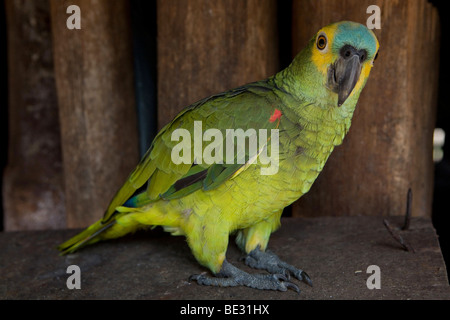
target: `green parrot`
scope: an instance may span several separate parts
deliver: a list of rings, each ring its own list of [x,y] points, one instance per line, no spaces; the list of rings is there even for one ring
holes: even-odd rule
[[[312,286],[311,279],[305,272],[283,261],[267,248],[271,233],[278,229],[283,209],[307,193],[324,166],[335,146],[340,145],[349,129],[358,98],[367,80],[380,45],[373,32],[362,25],[354,22],[343,21],[326,26],[315,35],[287,68],[267,79],[242,86],[201,100],[185,108],[158,133],[145,155],[113,198],[102,219],[58,247],[62,254],[72,253],[84,246],[103,240],[120,237],[142,228],[160,226],[174,235],[183,235],[198,262],[209,269],[213,274],[192,275],[189,279],[203,285],[218,286],[246,286],[258,289],[285,291],[289,288],[299,292],[298,286],[290,281],[290,274]],[[226,253],[231,233],[235,235],[237,246],[246,254],[245,263],[252,268],[268,270],[263,274],[254,274],[243,271],[226,260]]]

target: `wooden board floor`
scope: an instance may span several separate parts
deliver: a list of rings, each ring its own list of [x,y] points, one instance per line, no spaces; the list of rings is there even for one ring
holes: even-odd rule
[[[142,232],[119,239],[96,244],[72,255],[59,256],[55,248],[62,241],[75,234],[78,230],[11,232],[0,233],[0,299],[187,299],[191,300],[206,299],[255,299],[259,300],[324,299],[450,299],[450,293],[445,264],[440,250],[436,234],[430,220],[426,218],[415,218],[411,220],[410,230],[401,232],[402,237],[414,248],[415,253],[405,251],[392,237],[384,226],[382,217],[321,217],[317,218],[282,218],[282,228],[273,234],[268,247],[286,261],[306,271],[313,280],[314,286],[310,287],[295,280],[303,292],[299,295],[292,291],[285,292],[263,291],[242,287],[226,288],[207,287],[188,282],[189,275],[208,271],[195,262],[183,237],[172,237],[162,232]],[[69,290],[65,283],[70,274],[66,273],[68,265],[79,265],[81,272],[81,289]],[[377,265],[380,269],[381,289],[368,289],[366,282],[370,275],[366,269],[371,265]],[[250,269],[243,265],[240,253],[231,238],[227,257],[228,261],[251,272],[263,272]],[[391,227],[399,227],[402,223],[402,217],[389,217]]]

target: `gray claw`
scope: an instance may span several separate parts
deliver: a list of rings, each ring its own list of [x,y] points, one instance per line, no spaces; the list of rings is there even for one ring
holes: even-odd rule
[[[288,279],[285,275],[281,274],[273,274],[274,279],[278,280],[276,281],[281,281],[285,282],[289,280]]]
[[[205,273],[201,273],[203,274],[195,274],[190,276],[188,280],[188,282],[195,281],[197,281],[205,275]]]
[[[313,286],[312,281],[308,274],[306,272],[302,271],[301,274],[301,278],[302,278],[301,280],[307,284],[312,287]]]
[[[298,286],[290,282],[285,282],[284,285],[288,288],[290,288],[297,292],[299,295],[301,291],[300,290]]]

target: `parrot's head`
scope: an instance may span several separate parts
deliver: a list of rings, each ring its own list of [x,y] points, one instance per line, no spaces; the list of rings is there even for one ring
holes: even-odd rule
[[[378,41],[374,33],[365,26],[356,22],[343,21],[323,27],[310,41],[307,47],[299,56],[303,65],[302,69],[308,69],[308,81],[316,81],[312,85],[315,91],[315,96],[319,98],[323,104],[331,104],[341,107],[350,97],[355,106],[357,99],[367,80],[374,61],[377,56],[379,45]],[[311,77],[312,74],[316,76]]]

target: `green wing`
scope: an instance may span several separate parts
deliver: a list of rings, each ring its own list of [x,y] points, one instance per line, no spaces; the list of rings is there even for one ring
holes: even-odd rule
[[[217,129],[221,131],[223,139],[222,144],[225,151],[226,129],[241,129],[245,131],[249,129],[267,129],[270,135],[270,130],[278,127],[281,118],[274,118],[275,110],[280,108],[281,102],[268,80],[249,84],[239,88],[200,100],[184,109],[168,124],[158,133],[149,149],[140,162],[113,198],[103,218],[103,222],[108,221],[114,214],[117,207],[123,205],[141,206],[159,199],[171,199],[183,197],[199,189],[210,190],[219,186],[233,176],[239,174],[245,167],[245,163],[239,163],[235,161],[231,164],[219,163],[207,164],[203,162],[197,163],[193,160],[189,163],[176,164],[171,160],[172,149],[180,142],[172,140],[172,133],[177,129],[185,129],[190,132],[191,142],[190,146],[194,146],[194,121],[201,121],[203,132],[209,129]],[[246,144],[245,155],[236,152],[235,159],[242,156],[247,160],[250,156],[247,142]],[[145,191],[135,196],[136,191],[143,187],[146,182],[147,186]],[[190,149],[192,159],[194,159],[194,147]],[[204,142],[202,148],[203,152],[209,142]]]

